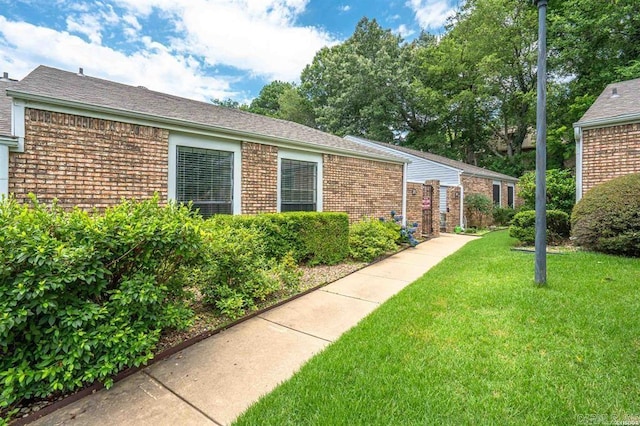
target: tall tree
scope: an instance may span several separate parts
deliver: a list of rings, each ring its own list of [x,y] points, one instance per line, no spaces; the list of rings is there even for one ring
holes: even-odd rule
[[[248,108],[248,111],[260,114],[295,122],[306,125],[311,127],[315,127],[315,116],[310,101],[302,95],[299,88],[295,84],[276,80],[263,87],[258,96],[253,100]]]
[[[353,134],[384,141],[390,141],[406,128],[399,111],[402,104],[402,89],[407,86],[404,71],[400,69],[402,50],[402,39],[388,30],[382,29],[375,20],[364,18],[357,24],[354,34],[342,44],[321,49],[302,73],[301,78],[303,93],[308,96],[316,114],[318,128],[339,135]]]

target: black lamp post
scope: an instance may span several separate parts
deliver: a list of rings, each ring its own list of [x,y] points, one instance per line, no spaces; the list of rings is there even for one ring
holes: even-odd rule
[[[537,83],[536,156],[536,191],[535,214],[535,283],[541,286],[546,285],[547,278],[546,263],[546,135],[547,131],[546,116],[546,61],[547,57],[546,44],[546,18],[547,0],[533,0],[538,8],[538,51],[537,74]]]

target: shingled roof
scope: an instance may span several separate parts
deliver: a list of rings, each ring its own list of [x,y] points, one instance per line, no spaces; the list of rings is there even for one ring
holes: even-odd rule
[[[252,136],[259,139],[266,138],[291,144],[313,147],[319,150],[393,162],[407,162],[403,158],[394,156],[374,148],[364,148],[360,145],[342,138],[296,123],[202,102],[150,90],[143,87],[136,87],[44,66],[39,66],[22,80],[7,91],[9,95],[17,98],[58,104],[124,116],[143,117],[151,121],[177,123],[186,127],[194,126],[232,132],[238,135]]]
[[[392,149],[441,164],[460,170],[463,174],[494,179],[505,180],[516,182],[518,179],[514,177],[503,174],[455,160],[442,156],[414,149],[397,145],[351,136],[347,136],[352,140],[358,140],[358,139]]]
[[[11,135],[11,98],[5,95],[5,91],[7,88],[14,87],[17,82],[12,80],[0,80],[0,135],[5,136]]]
[[[591,124],[605,124],[609,121],[613,122],[630,118],[640,119],[640,78],[638,79],[630,80],[609,84],[583,116],[574,126],[579,127],[587,126]]]

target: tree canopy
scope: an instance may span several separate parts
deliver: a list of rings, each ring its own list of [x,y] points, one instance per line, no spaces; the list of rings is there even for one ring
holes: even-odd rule
[[[537,70],[537,9],[529,0],[467,0],[448,23],[445,34],[439,37],[424,32],[409,43],[373,20],[364,18],[358,23],[352,36],[336,46],[322,48],[301,73],[300,86],[276,81],[266,85],[249,107],[250,111],[298,122],[341,136],[348,134],[410,146],[517,176],[533,167],[533,153],[524,151],[524,144],[535,130],[535,113]],[[578,120],[608,83],[640,76],[640,3],[636,0],[597,1],[589,0],[564,0],[548,4],[548,162],[550,168],[562,168],[574,152],[572,124]]]

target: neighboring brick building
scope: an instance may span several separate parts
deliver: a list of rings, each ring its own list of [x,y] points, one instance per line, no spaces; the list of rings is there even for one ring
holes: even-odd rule
[[[62,207],[103,208],[116,204],[123,198],[145,199],[158,192],[162,200],[192,201],[204,215],[228,213],[232,214],[289,211],[338,211],[348,213],[352,221],[364,216],[387,216],[391,210],[404,212],[407,204],[402,192],[406,185],[405,168],[406,160],[375,148],[364,149],[358,144],[299,124],[212,105],[135,87],[41,66],[19,82],[0,79],[1,89],[7,93],[0,102],[0,194],[10,194],[25,202],[29,193],[34,193],[41,202],[49,203],[55,198]]]
[[[634,79],[608,85],[590,108],[574,126],[576,141],[576,197],[578,201],[591,188],[610,179],[632,173],[640,173],[640,79]]]
[[[415,185],[430,185],[435,188],[434,194],[437,204],[433,201],[428,205],[435,234],[439,230],[445,232],[452,232],[456,226],[466,227],[468,223],[464,206],[464,196],[476,193],[483,194],[492,199],[495,205],[503,207],[515,207],[518,201],[516,195],[516,185],[519,179],[434,154],[403,147],[347,135],[346,140],[358,143],[364,147],[381,149],[390,154],[401,156],[409,161],[407,174],[408,192],[413,192],[417,194],[407,194],[407,221],[423,223],[428,222],[421,212],[420,204],[423,197],[415,197],[422,192]],[[490,217],[487,222],[482,224],[490,225]],[[431,233],[425,229],[426,234]]]

